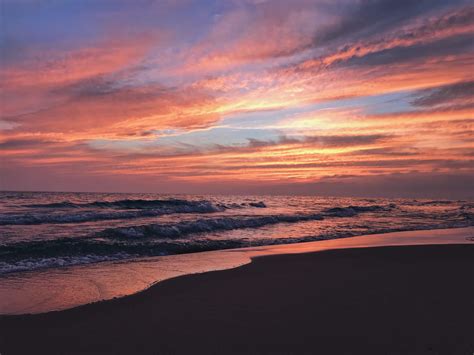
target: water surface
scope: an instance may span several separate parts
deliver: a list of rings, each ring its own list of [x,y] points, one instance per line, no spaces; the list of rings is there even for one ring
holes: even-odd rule
[[[273,197],[265,196],[233,196],[75,193],[1,192],[0,197],[0,275],[36,270],[56,269],[78,265],[88,265],[111,261],[126,261],[159,256],[236,248],[326,240],[376,233],[411,230],[465,227],[474,225],[474,202],[468,201],[394,199],[332,198],[290,196]]]

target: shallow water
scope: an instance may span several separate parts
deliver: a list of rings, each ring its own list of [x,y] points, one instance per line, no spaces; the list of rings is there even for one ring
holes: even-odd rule
[[[233,268],[249,263],[252,258],[269,255],[312,252],[332,249],[408,245],[439,244],[474,244],[474,227],[465,228],[423,231],[398,232],[303,243],[287,244],[238,249],[234,249],[147,258],[140,258],[133,260],[111,262],[9,274],[0,279],[0,314],[12,314],[39,313],[69,308],[102,300],[129,295],[143,290],[157,282],[182,275]]]

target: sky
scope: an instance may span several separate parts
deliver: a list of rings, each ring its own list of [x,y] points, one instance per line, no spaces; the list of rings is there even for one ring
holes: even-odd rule
[[[474,198],[474,6],[472,1],[440,0],[128,0],[0,0],[0,190],[260,194],[296,194],[407,197]]]

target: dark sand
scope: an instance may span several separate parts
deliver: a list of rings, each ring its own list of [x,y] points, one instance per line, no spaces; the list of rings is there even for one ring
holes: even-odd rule
[[[274,354],[455,354],[472,355],[474,351],[474,245],[416,246],[337,250],[308,254],[270,256],[256,259],[253,263],[236,269],[181,277],[165,281],[144,292],[124,298],[41,315],[0,317],[0,351],[1,355],[18,354],[92,353],[219,354],[235,353]]]

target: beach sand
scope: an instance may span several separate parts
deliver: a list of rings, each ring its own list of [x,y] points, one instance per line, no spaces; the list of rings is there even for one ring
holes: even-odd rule
[[[474,245],[434,245],[430,246],[404,246],[333,250],[303,254],[258,257],[251,263],[235,269],[185,276],[164,281],[143,292],[124,298],[87,305],[64,311],[36,315],[0,317],[0,351],[2,355],[15,354],[95,353],[216,354],[236,353],[273,354],[473,354],[474,347]]]

